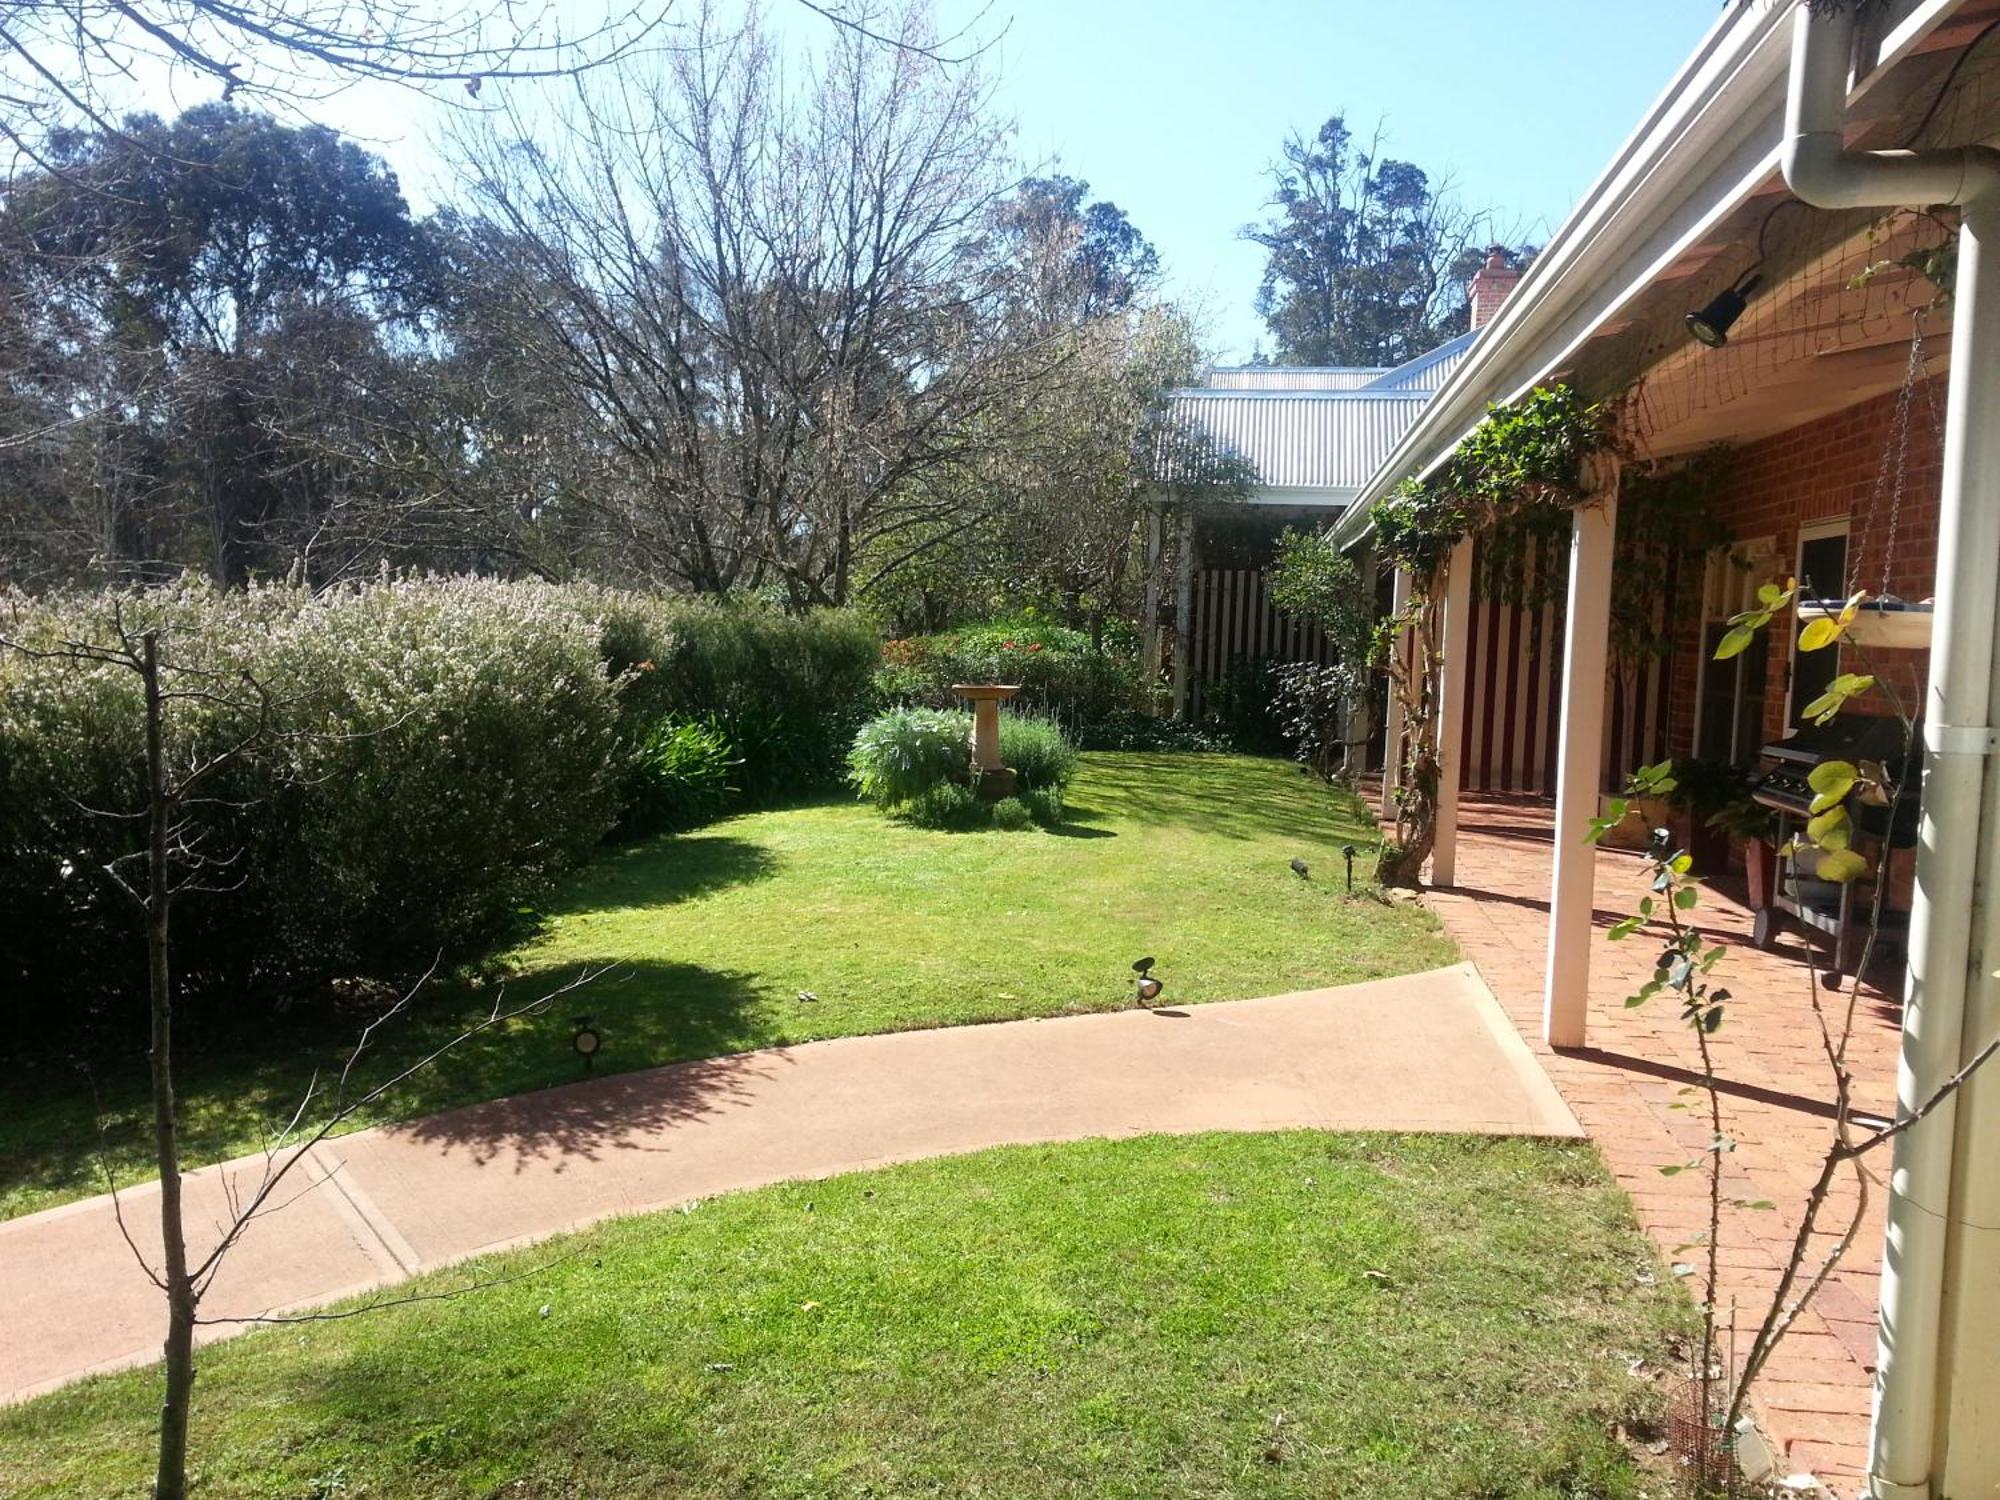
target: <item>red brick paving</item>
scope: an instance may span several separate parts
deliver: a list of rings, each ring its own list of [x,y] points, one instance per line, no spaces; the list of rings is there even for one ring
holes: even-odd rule
[[[1701,1249],[1679,1249],[1706,1221],[1703,1174],[1661,1175],[1659,1168],[1697,1158],[1710,1134],[1700,1096],[1685,1091],[1700,1067],[1696,1047],[1670,998],[1631,1010],[1623,1000],[1650,976],[1656,947],[1642,932],[1621,943],[1593,944],[1589,1048],[1555,1053],[1540,1041],[1553,807],[1539,799],[1470,793],[1461,804],[1457,886],[1428,891],[1425,899],[1488,982],[1630,1195],[1638,1218],[1669,1260],[1703,1264]],[[1696,916],[1731,952],[1715,973],[1736,997],[1712,1046],[1725,1081],[1724,1130],[1740,1144],[1728,1161],[1731,1197],[1775,1202],[1776,1211],[1724,1210],[1720,1305],[1734,1307],[1746,1346],[1786,1257],[1828,1138],[1832,1084],[1811,1011],[1812,981],[1800,938],[1787,936],[1769,953],[1753,948],[1739,885],[1705,891]],[[1759,1422],[1780,1447],[1787,1472],[1810,1471],[1838,1496],[1854,1495],[1863,1488],[1883,1228],[1880,1184],[1872,1186],[1862,1229],[1843,1266],[1772,1356],[1755,1396]],[[1901,1006],[1887,994],[1865,987],[1849,1056],[1861,1110],[1885,1115],[1893,1106]],[[1638,856],[1603,849],[1598,854],[1595,902],[1599,929],[1632,911],[1645,886]],[[1824,1223],[1842,1223],[1854,1197],[1847,1184]]]

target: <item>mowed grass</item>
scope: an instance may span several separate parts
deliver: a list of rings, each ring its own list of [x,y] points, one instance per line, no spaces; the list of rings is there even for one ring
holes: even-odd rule
[[[953,834],[916,829],[848,799],[730,818],[699,831],[606,850],[550,903],[539,942],[502,957],[512,1004],[591,969],[602,975],[548,1011],[472,1039],[354,1123],[410,1117],[576,1079],[570,1017],[592,1013],[605,1042],[596,1071],[619,1071],[773,1045],[901,1029],[1107,1009],[1129,1002],[1134,958],[1156,956],[1170,1002],[1220,1000],[1377,978],[1450,963],[1457,953],[1424,910],[1345,892],[1340,847],[1355,842],[1364,876],[1375,833],[1358,801],[1275,760],[1221,755],[1122,753],[1082,756],[1066,826],[1055,832]],[[289,1116],[314,1069],[337,1066],[363,1015],[304,1034],[274,1026],[255,1056],[182,1048],[183,1149],[192,1163],[260,1150],[265,1131]],[[72,1069],[44,1064],[19,1076],[0,1115],[0,1216],[15,1216],[105,1188],[93,1153],[92,1086]],[[451,982],[385,1035],[362,1075],[387,1077],[491,1007],[492,989]],[[96,1078],[106,1110],[105,1159],[121,1182],[151,1176],[142,1057]],[[1311,867],[1303,880],[1288,865],[1297,856]]]
[[[717,1199],[427,1278],[418,1291],[520,1275],[460,1298],[251,1335],[203,1353],[194,1414],[196,1494],[212,1497],[904,1497],[1230,1497],[1610,1500],[1668,1491],[1636,1470],[1615,1429],[1650,1417],[1656,1391],[1628,1373],[1637,1360],[1662,1361],[1689,1327],[1689,1312],[1588,1146],[1523,1140],[1290,1133],[1140,1139],[1007,1149]],[[155,1370],[97,1379],[0,1414],[0,1492],[15,1497],[144,1495],[156,1408]]]

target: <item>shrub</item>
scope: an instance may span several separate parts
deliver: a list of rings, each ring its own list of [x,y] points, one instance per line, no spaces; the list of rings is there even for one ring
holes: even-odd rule
[[[990,820],[990,806],[979,799],[970,786],[956,781],[941,781],[929,786],[901,806],[898,814],[919,827],[947,831],[966,831],[986,825]]]
[[[1003,712],[1000,721],[1000,748],[1002,763],[1016,772],[1023,790],[1065,787],[1074,773],[1077,751],[1061,728],[1053,721]]]
[[[1238,748],[1225,732],[1213,725],[1197,724],[1145,715],[1125,714],[1081,725],[1076,730],[1077,745],[1083,750],[1225,752]]]
[[[991,806],[990,815],[993,827],[1005,831],[1021,831],[1033,826],[1034,821],[1029,809],[1020,797],[1009,797],[996,802]]]
[[[634,833],[689,829],[715,818],[726,808],[737,789],[731,780],[739,762],[727,737],[712,721],[696,721],[669,715],[659,719],[638,746],[625,777],[625,827]]]
[[[269,733],[209,782],[199,816],[205,850],[227,863],[223,892],[191,891],[175,905],[175,961],[186,1007],[197,1016],[219,996],[273,1002],[334,975],[396,977],[494,930],[602,837],[615,813],[620,756],[618,690],[605,671],[596,629],[560,590],[482,582],[415,580],[313,594],[271,585],[226,594],[204,587],[6,599],[7,633],[28,643],[110,639],[114,611],[132,627],[159,627],[167,663],[211,672],[217,699],[175,706],[171,751],[186,764],[239,740],[253,716],[235,685],[248,673],[268,696]],[[129,810],[141,805],[138,679],[117,666],[30,659],[9,651],[0,655],[0,898],[10,917],[0,941],[0,982],[11,994],[63,994],[77,1019],[136,1017],[142,992],[136,922],[101,867],[134,848],[131,824],[92,816],[83,807]],[[256,1017],[240,1002],[227,1014],[240,1025]]]
[[[970,779],[970,714],[926,709],[891,710],[866,723],[856,735],[849,755],[850,779],[862,796],[885,808],[897,808],[945,785],[967,787]]]
[[[740,761],[735,777],[743,798],[754,805],[767,805],[839,784],[849,743],[877,702],[874,680],[883,650],[875,628],[851,611],[823,610],[791,617],[768,607],[650,596],[582,586],[572,591],[599,629],[607,668],[622,684],[626,736],[634,748],[663,716],[706,719],[728,739]]]
[[[1064,798],[1061,790],[1051,787],[1023,792],[1019,799],[1033,821],[1042,827],[1053,828],[1061,825],[1064,809]]]
[[[1102,650],[1094,649],[1085,633],[1033,620],[967,627],[952,633],[889,642],[883,651],[875,688],[884,701],[943,708],[958,702],[950,690],[954,683],[994,681],[1020,684],[1022,692],[1013,700],[1015,708],[1053,719],[1071,729],[1112,716],[1151,710],[1156,695],[1146,682],[1129,642],[1108,642]]]

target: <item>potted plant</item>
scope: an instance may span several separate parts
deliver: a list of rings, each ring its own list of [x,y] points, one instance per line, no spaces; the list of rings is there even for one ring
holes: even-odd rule
[[[1742,847],[1751,908],[1760,911],[1771,907],[1775,891],[1777,858],[1774,841],[1777,830],[1777,815],[1773,810],[1755,801],[1746,792],[1725,803],[1705,820],[1709,828]]]
[[[1692,874],[1705,875],[1721,873],[1727,869],[1729,842],[1728,831],[1715,827],[1712,821],[1722,809],[1747,796],[1749,779],[1744,770],[1729,761],[1684,757],[1673,765],[1673,788],[1667,799],[1670,807],[1689,816],[1688,850],[1693,862]]]

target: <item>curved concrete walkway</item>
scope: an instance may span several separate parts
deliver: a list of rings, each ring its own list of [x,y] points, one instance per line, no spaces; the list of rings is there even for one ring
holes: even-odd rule
[[[229,1257],[203,1308],[207,1317],[241,1317],[312,1306],[486,1251],[726,1191],[1001,1145],[1142,1134],[1302,1127],[1581,1136],[1580,1127],[1477,973],[1463,965],[1395,979],[1254,1000],[842,1039],[596,1079],[339,1138],[317,1148],[289,1205],[254,1224]],[[107,1197],[0,1223],[0,1399],[19,1399],[91,1373],[156,1359],[164,1324],[159,1295],[121,1240]],[[212,1244],[229,1181],[256,1181],[266,1164],[261,1155],[189,1175],[189,1240]],[[158,1251],[156,1187],[122,1193],[126,1219],[141,1246]]]

